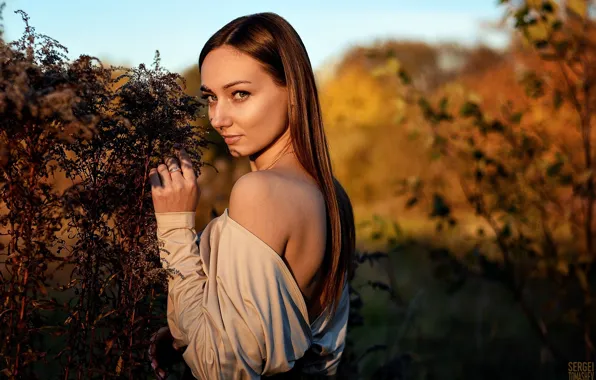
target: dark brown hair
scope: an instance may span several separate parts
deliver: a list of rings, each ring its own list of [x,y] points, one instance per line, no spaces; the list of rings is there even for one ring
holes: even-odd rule
[[[218,47],[229,46],[259,61],[277,84],[288,88],[288,112],[292,144],[298,159],[302,165],[316,180],[325,198],[327,213],[327,247],[322,267],[324,281],[319,288],[318,295],[322,296],[323,307],[332,304],[335,311],[345,282],[352,273],[352,267],[355,250],[355,232],[353,212],[351,202],[344,189],[334,177],[326,137],[324,131],[319,100],[314,75],[306,49],[301,39],[295,30],[285,19],[274,13],[259,13],[237,18],[226,25],[214,34],[206,43],[201,52],[199,60],[199,70],[208,53]]]

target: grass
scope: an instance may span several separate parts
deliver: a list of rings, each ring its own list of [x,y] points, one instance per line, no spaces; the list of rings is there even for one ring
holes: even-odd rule
[[[394,355],[408,353],[413,358],[406,379],[558,379],[567,374],[555,372],[553,363],[545,359],[539,342],[518,305],[501,285],[479,278],[470,278],[458,292],[449,294],[445,284],[433,276],[431,262],[427,254],[427,244],[415,241],[392,255],[390,259],[373,266],[363,265],[358,270],[354,284],[360,289],[364,304],[362,312],[366,325],[354,329],[351,333],[358,354],[362,354],[370,345],[385,344],[389,348],[390,356],[381,351],[370,355],[360,365],[361,379],[373,378],[374,370]],[[393,272],[397,283],[396,290],[405,303],[403,307],[396,306],[385,293],[363,286],[368,280],[388,280],[388,271]],[[368,244],[372,249],[379,249],[379,241],[373,241]],[[366,241],[361,241],[362,245],[367,246]]]

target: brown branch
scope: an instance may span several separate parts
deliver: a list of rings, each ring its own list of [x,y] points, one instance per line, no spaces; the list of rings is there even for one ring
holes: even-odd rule
[[[527,304],[523,295],[523,287],[517,283],[512,258],[506,243],[502,237],[497,223],[487,209],[484,206],[480,208],[481,215],[489,224],[493,230],[496,236],[497,243],[503,255],[504,262],[505,266],[504,271],[507,280],[505,284],[507,288],[511,291],[515,299],[520,305],[528,321],[533,329],[538,335],[543,344],[547,347],[559,363],[565,362],[564,358],[561,353],[557,350],[548,336],[548,330],[544,321],[536,316]],[[471,193],[460,176],[460,184],[467,197]]]

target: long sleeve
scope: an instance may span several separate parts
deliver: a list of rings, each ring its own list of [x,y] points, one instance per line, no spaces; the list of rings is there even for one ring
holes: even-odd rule
[[[156,213],[157,230],[162,266],[171,273],[168,284],[167,321],[176,346],[187,346],[182,357],[191,369],[194,377],[200,379],[249,379],[250,377],[236,375],[236,361],[225,335],[225,328],[221,322],[220,312],[216,306],[207,311],[206,288],[209,282],[200,252],[195,226],[194,212],[169,212],[167,213]]]
[[[165,213],[156,213],[157,233],[160,251],[160,258],[162,265],[171,275],[168,282],[167,311],[167,322],[177,347],[187,346],[189,342],[187,321],[192,321],[200,311],[199,307],[202,301],[202,292],[206,279],[201,264],[195,228],[195,212],[167,212]],[[180,302],[182,298],[190,301]]]
[[[289,371],[310,347],[313,336],[309,325],[307,308],[299,288],[280,256],[261,240],[230,218],[226,212],[209,223],[198,240],[194,225],[194,213],[165,213],[157,214],[160,255],[164,267],[172,272],[173,276],[169,281],[168,308],[168,324],[178,346],[187,345],[183,358],[191,369],[194,377],[201,379],[258,379],[263,375],[271,375]]]

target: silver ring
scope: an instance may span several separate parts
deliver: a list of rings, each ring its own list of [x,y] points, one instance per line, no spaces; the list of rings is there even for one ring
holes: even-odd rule
[[[169,172],[171,173],[182,170],[178,167],[175,167],[177,168],[170,170],[169,168]]]

